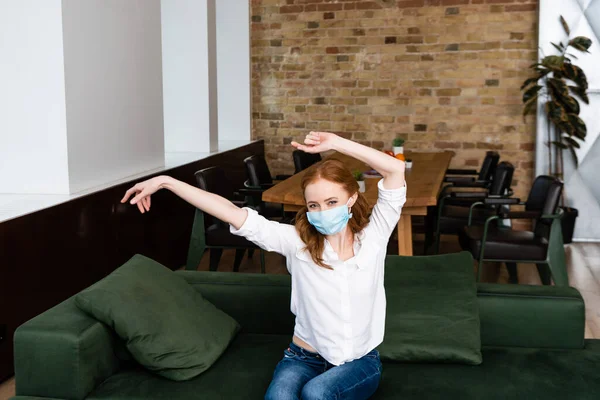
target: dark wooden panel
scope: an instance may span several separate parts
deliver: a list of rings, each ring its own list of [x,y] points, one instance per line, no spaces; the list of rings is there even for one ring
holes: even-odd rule
[[[13,333],[18,326],[106,276],[136,253],[144,254],[173,269],[179,268],[185,263],[191,230],[194,208],[168,191],[160,191],[153,196],[151,213],[140,214],[136,207],[118,203],[125,191],[136,182],[154,176],[150,176],[129,182],[0,224],[0,324],[7,324],[7,335],[0,345],[0,382],[13,374]],[[170,170],[164,173],[182,181],[195,185],[194,172],[200,169],[216,165],[226,168],[228,183],[235,188],[240,188],[247,177],[243,159],[253,154],[264,154],[264,145],[261,141]]]

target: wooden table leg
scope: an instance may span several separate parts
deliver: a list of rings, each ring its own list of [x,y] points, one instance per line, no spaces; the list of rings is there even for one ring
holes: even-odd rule
[[[398,233],[398,243],[399,255],[413,256],[412,232],[411,215],[403,214],[400,219],[397,227]]]

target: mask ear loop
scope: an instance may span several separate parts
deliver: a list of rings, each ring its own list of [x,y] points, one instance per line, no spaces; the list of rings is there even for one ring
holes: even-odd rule
[[[350,202],[351,198],[349,198],[346,204],[346,205],[348,208],[349,218],[353,218],[351,217],[353,216],[351,211],[351,207],[348,203]]]
[[[343,255],[345,248],[345,241],[347,234],[348,224],[346,224],[346,225],[344,228],[344,232],[342,237],[341,248],[341,252]],[[351,198],[349,198],[346,204],[349,210],[348,209],[349,215],[349,219],[352,218],[351,207],[348,203],[350,202]]]

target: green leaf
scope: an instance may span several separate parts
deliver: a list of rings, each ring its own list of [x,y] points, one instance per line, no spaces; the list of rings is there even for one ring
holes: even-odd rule
[[[524,121],[526,115],[531,113],[536,110],[538,95],[536,94],[535,96],[528,100],[528,102],[524,104],[523,112],[522,114],[524,118]]]
[[[573,126],[574,130],[575,130],[574,135],[583,140],[586,137],[587,133],[587,128],[585,123],[580,117],[576,115],[571,113],[572,114],[568,114],[567,119],[568,117],[568,122]]]
[[[570,152],[574,160],[576,168],[577,166],[578,168],[578,158],[576,153],[573,147],[569,147]]]
[[[539,79],[539,77],[533,77],[535,78],[530,78],[526,79],[520,89],[521,90],[522,90],[531,84],[538,81]]]
[[[578,70],[578,71],[577,75],[572,78],[574,79],[568,78],[575,82],[578,86],[584,90],[588,90],[588,83],[587,78],[585,74],[582,69],[576,66],[573,66],[574,68]]]
[[[563,17],[562,14],[560,17],[560,21],[568,37],[570,34],[570,30],[566,21]]]
[[[573,147],[578,149],[580,148],[580,144],[574,139],[569,136],[564,135],[562,138],[567,144],[569,147]]]
[[[551,73],[552,71],[548,69],[544,69],[540,71],[539,72],[538,79],[540,79]]]
[[[580,111],[580,106],[576,99],[571,96],[560,96],[559,101],[567,111],[567,112],[572,113],[578,115]]]
[[[564,122],[568,122],[568,115],[566,111],[558,102],[554,101],[548,101],[545,106],[545,109],[549,119],[557,126]]]
[[[592,42],[593,41],[588,38],[583,36],[579,36],[570,40],[568,44],[578,50],[584,52],[589,52],[588,50],[591,46]]]
[[[558,130],[567,134],[568,135],[573,135],[575,132],[575,128],[568,122],[563,122],[558,125],[557,126]]]
[[[569,62],[565,62],[562,67],[562,71],[566,77],[572,80],[574,80],[573,78],[577,77],[581,69]]]
[[[572,57],[577,60],[579,58],[574,55],[570,53],[567,53],[567,56],[568,54],[571,58]]]
[[[577,66],[570,63],[563,63],[562,71],[567,78],[573,81],[580,87],[587,90],[588,86],[587,78],[582,69]]]
[[[529,88],[523,95],[523,103],[527,103],[530,99],[538,94],[539,90],[543,88],[543,86],[539,85],[534,85]]]
[[[551,45],[555,47],[561,54],[563,50],[563,49],[554,43],[551,42]]]
[[[582,90],[580,87],[576,86],[568,86],[571,90],[574,93],[580,98],[587,104],[589,104],[589,99],[587,95],[586,90]]]
[[[569,148],[565,144],[559,141],[552,141],[551,143],[557,147],[563,150]]]
[[[564,62],[564,57],[562,56],[551,55],[545,57],[541,60],[541,64],[545,67],[552,70],[556,71],[560,71]]]
[[[554,78],[548,78],[547,82],[550,93],[553,98],[556,99],[560,96],[564,97],[569,96],[568,88],[565,82],[560,79]]]

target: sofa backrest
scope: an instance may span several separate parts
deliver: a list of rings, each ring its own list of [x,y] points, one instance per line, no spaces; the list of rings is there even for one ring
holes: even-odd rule
[[[582,348],[584,344],[585,314],[585,306],[582,297],[576,289],[569,287],[516,285],[501,284],[477,284],[482,346],[546,348]],[[290,310],[291,280],[288,275],[269,275],[234,273],[178,271],[188,282],[198,290],[212,303],[236,319],[242,325],[242,332],[268,334],[293,334],[294,317]]]
[[[184,277],[188,283],[201,292],[206,299],[238,321],[242,327],[242,332],[249,333],[274,334],[292,334],[294,326],[294,317],[290,310],[291,288],[291,281],[289,275],[249,274],[225,272],[211,272],[177,271],[176,273]]]

